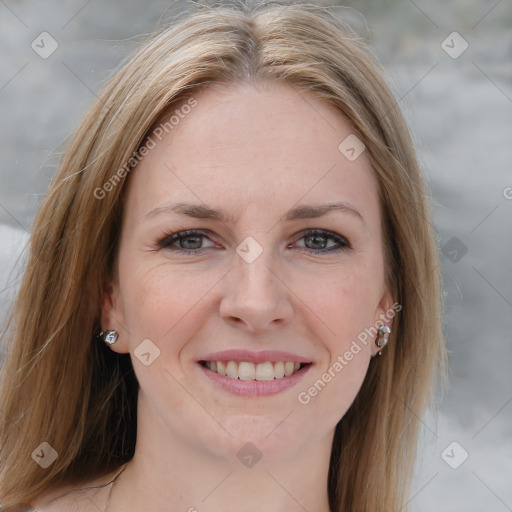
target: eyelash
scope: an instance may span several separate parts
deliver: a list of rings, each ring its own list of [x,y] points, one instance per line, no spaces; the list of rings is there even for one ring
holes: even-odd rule
[[[186,249],[179,247],[172,246],[172,244],[182,239],[186,239],[187,237],[196,236],[208,238],[208,237],[202,230],[184,230],[175,233],[165,234],[156,245],[158,249],[167,249],[189,255],[196,254],[205,249]],[[311,229],[303,232],[298,240],[300,240],[307,237],[318,236],[335,241],[338,245],[338,247],[320,250],[316,250],[305,247],[304,248],[309,254],[324,254],[342,251],[346,251],[352,248],[347,239],[335,233],[329,231],[318,229]]]

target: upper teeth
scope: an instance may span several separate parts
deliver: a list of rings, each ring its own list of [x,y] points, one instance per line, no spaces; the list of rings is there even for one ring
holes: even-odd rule
[[[211,370],[223,376],[227,376],[234,379],[265,381],[292,375],[296,371],[300,369],[300,363],[288,362],[267,362],[256,364],[251,362],[221,361],[207,361],[206,366]]]

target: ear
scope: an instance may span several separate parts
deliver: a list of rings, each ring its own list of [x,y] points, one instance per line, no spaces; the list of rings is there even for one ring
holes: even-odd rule
[[[392,332],[393,319],[396,313],[400,308],[394,307],[395,303],[389,289],[385,287],[375,313],[374,325],[377,328],[383,325],[388,326]],[[376,344],[377,337],[372,341],[371,350],[372,356],[375,356],[381,349]]]
[[[116,330],[118,334],[118,339],[114,344],[109,346],[110,349],[118,353],[129,353],[128,332],[126,326],[121,293],[118,284],[111,283],[107,287],[102,297],[101,312],[101,326],[103,331],[112,330]]]

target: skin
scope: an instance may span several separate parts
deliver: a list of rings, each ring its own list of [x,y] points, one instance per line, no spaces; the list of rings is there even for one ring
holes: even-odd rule
[[[114,485],[109,511],[153,510],[246,511],[328,511],[327,478],[334,428],[352,403],[364,379],[371,359],[378,351],[373,338],[306,406],[298,402],[297,393],[306,390],[346,352],[357,335],[377,322],[394,304],[384,282],[381,222],[376,180],[365,153],[350,162],[337,147],[354,130],[337,109],[312,96],[286,85],[262,82],[248,86],[212,86],[195,96],[199,104],[146,155],[130,177],[118,258],[118,274],[103,305],[102,326],[120,331],[119,341],[110,348],[119,353],[130,352],[140,387],[136,454]],[[301,383],[279,394],[265,397],[237,397],[219,389],[206,379],[195,362],[202,354],[232,348],[288,351],[306,357],[314,363]],[[193,203],[226,210],[235,222],[193,218],[167,211],[147,216],[153,209],[177,202]],[[280,221],[290,208],[305,204],[319,205],[342,201],[350,204],[364,218],[364,224],[353,214],[336,210],[317,218]],[[189,255],[157,246],[163,236],[185,229],[209,230],[201,245],[195,240],[181,240],[200,251]],[[300,233],[312,228],[334,232],[348,239],[352,249],[328,252],[337,242],[329,238],[319,240],[328,244],[321,254],[309,254],[306,248],[323,249]],[[234,251],[247,236],[255,238],[264,252],[249,264]],[[158,347],[161,355],[146,367],[133,353],[145,338]],[[263,454],[261,460],[252,468],[244,467],[236,453],[249,441]]]

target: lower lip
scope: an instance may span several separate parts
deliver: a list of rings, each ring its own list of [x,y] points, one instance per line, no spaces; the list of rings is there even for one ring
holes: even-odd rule
[[[209,380],[222,389],[232,394],[239,396],[253,396],[253,397],[274,395],[284,391],[296,385],[306,374],[312,365],[310,364],[293,373],[291,376],[265,381],[247,380],[235,379],[225,376],[219,374],[210,370],[201,364],[197,363],[204,374]]]

